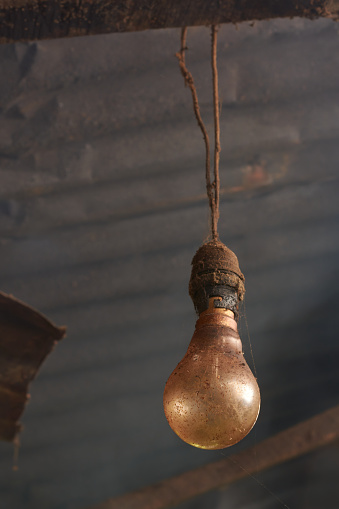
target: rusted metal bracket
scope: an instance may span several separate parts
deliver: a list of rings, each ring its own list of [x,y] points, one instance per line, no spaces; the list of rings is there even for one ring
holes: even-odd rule
[[[210,0],[129,0],[114,1],[105,0],[0,0],[0,43],[64,37],[116,32],[134,31],[158,28],[207,25],[279,18],[305,17],[311,19],[322,17],[337,19],[339,11],[339,0],[286,0],[279,2],[275,0],[244,0],[240,1],[226,0],[222,1]]]
[[[335,440],[339,439],[339,406],[335,407],[263,441],[257,445],[232,456],[187,472],[178,476],[167,479],[157,484],[117,498],[109,500],[90,509],[164,509],[174,506],[191,498],[234,482],[240,479],[267,469],[320,447],[329,444]]]
[[[57,342],[65,336],[66,331],[64,327],[57,327],[36,310],[11,296],[0,292],[0,440],[13,441],[21,429],[21,425],[18,421],[25,408],[26,403],[29,398],[28,391],[29,384],[35,377],[42,362],[51,351]]]

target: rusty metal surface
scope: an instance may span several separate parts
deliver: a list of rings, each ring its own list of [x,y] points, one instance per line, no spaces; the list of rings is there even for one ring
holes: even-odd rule
[[[291,18],[297,16],[312,19],[320,17],[337,18],[339,10],[338,3],[331,0],[309,0],[277,2],[273,0],[256,2],[249,0],[238,2],[228,0],[221,2],[205,0],[182,2],[181,0],[161,1],[138,0],[114,2],[105,0],[93,0],[81,2],[74,0],[1,0],[0,5],[0,42],[9,42],[86,35],[103,33],[133,31],[160,28],[168,28],[186,26],[194,26],[269,19],[282,17]]]
[[[0,292],[0,440],[13,441],[22,428],[19,421],[29,397],[28,390],[29,384],[36,376],[40,366],[59,340],[65,336],[66,329],[55,326],[39,312],[11,296]]]
[[[247,450],[197,469],[163,481],[153,486],[146,487],[139,491],[125,495],[91,507],[91,509],[166,509],[211,490],[214,490],[253,474],[257,474],[261,471],[310,452],[316,448],[328,445],[339,438],[339,405],[304,422],[298,424],[266,440]]]
[[[184,355],[196,318],[187,290],[192,257],[208,234],[208,215],[204,184],[204,147],[176,61],[180,29],[137,32],[4,45],[0,46],[0,288],[44,312],[55,323],[68,325],[68,337],[44,362],[31,388],[32,398],[23,415],[23,429],[17,473],[11,473],[13,444],[0,443],[0,507],[27,509],[80,509],[133,491],[222,458],[221,453],[194,450],[182,443],[168,427],[162,408],[162,396],[166,378]],[[261,412],[254,430],[234,450],[234,454],[286,428],[338,404],[339,208],[339,105],[338,25],[327,19],[311,21],[300,19],[221,26],[218,37],[221,101],[221,238],[237,255],[246,280],[246,315],[262,400]],[[290,507],[313,509],[339,507],[339,456],[334,445],[263,473],[263,483]],[[276,509],[277,501],[250,477],[222,492],[217,490],[181,504],[186,509]],[[196,79],[202,112],[208,126],[212,124],[209,30],[199,27],[189,30],[187,61]],[[247,360],[252,358],[243,307],[240,311],[240,334]]]

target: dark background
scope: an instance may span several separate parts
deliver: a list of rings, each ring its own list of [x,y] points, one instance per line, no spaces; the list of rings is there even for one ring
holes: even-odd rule
[[[161,407],[165,380],[186,351],[196,319],[188,294],[191,258],[210,230],[204,185],[204,144],[194,119],[189,92],[185,89],[174,54],[179,48],[180,30],[174,29],[4,45],[0,46],[0,288],[40,309],[59,325],[68,325],[68,336],[48,359],[31,388],[32,399],[25,412],[18,472],[11,471],[13,451],[11,444],[0,443],[0,507],[6,509],[79,509],[232,454],[338,403],[339,205],[339,26],[328,20],[307,21],[297,19],[221,26],[218,47],[221,102],[221,239],[236,252],[246,279],[246,308],[242,309],[241,330],[246,358],[253,369],[249,333],[262,397],[262,409],[256,427],[241,444],[218,453],[197,450],[178,440],[167,424]],[[180,509],[272,509],[284,507],[303,509],[339,509],[338,443],[258,475],[258,482],[250,477],[228,488],[180,505]],[[208,28],[189,29],[187,62],[196,80],[203,116],[212,130],[212,99],[210,71],[210,37]]]

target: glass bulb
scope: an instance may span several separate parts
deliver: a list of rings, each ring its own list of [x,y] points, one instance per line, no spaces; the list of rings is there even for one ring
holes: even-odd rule
[[[196,328],[186,354],[170,376],[166,384],[163,398],[165,414],[171,428],[182,440],[195,447],[212,450],[225,448],[237,443],[249,433],[257,419],[260,407],[260,394],[257,382],[243,356],[242,346],[233,312],[222,308],[216,308],[214,302],[220,299],[212,297],[209,302],[209,308],[201,314],[196,324]]]

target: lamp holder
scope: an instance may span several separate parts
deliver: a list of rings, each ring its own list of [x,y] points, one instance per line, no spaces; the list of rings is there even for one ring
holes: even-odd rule
[[[245,291],[244,283],[245,279],[240,269],[238,259],[234,252],[229,249],[221,241],[213,240],[202,245],[197,251],[192,261],[192,270],[189,285],[189,294],[193,301],[197,313],[200,314],[208,308],[210,297],[221,297],[221,300],[214,302],[215,307],[220,307],[228,309],[234,312],[236,321],[238,318],[238,311],[239,301],[243,300]]]

